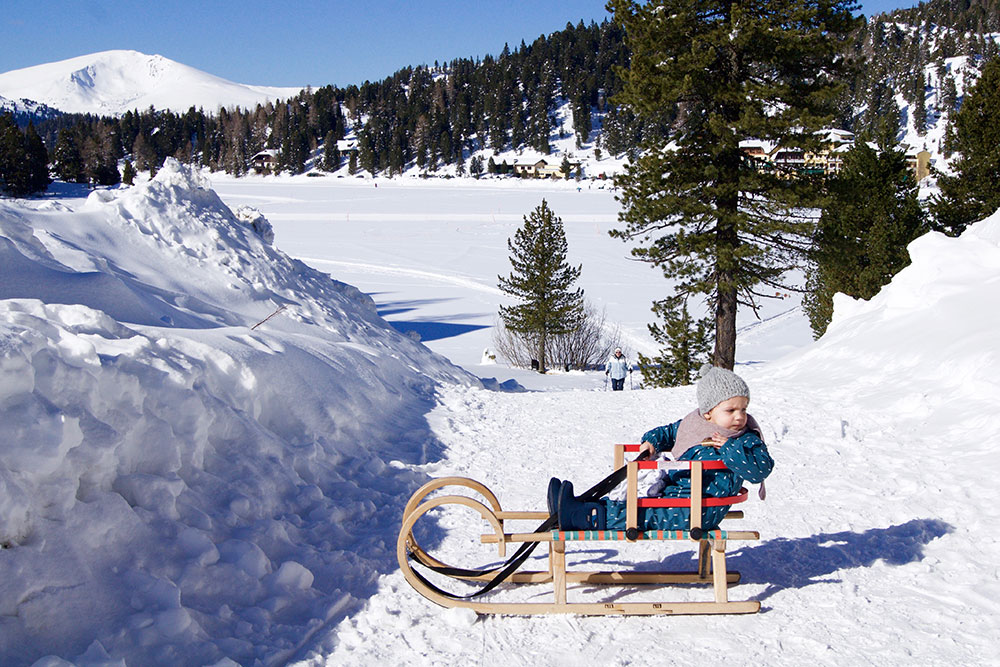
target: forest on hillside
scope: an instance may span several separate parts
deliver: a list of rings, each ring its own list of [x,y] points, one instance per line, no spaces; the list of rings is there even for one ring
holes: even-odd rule
[[[275,151],[271,170],[301,173],[310,168],[330,172],[346,167],[352,173],[395,175],[414,167],[426,174],[451,165],[460,174],[504,169],[487,156],[527,150],[550,155],[552,138],[574,136],[577,148],[588,147],[597,156],[633,157],[643,137],[669,138],[674,110],[667,110],[656,123],[642,122],[615,99],[622,86],[617,73],[630,64],[622,27],[608,21],[586,25],[582,22],[493,56],[402,68],[384,80],[341,88],[332,86],[305,90],[293,99],[249,109],[191,109],[183,113],[151,108],[131,111],[118,118],[68,114],[35,118],[32,124],[48,151],[48,162],[58,179],[107,185],[116,182],[120,160],[129,160],[127,169],[156,170],[167,156],[240,176],[251,169],[253,156],[265,149]],[[840,103],[835,125],[876,141],[893,143],[902,122],[897,94],[906,101],[918,132],[932,119],[950,116],[961,104],[960,93],[974,82],[981,64],[997,56],[1000,30],[1000,0],[931,0],[914,8],[871,17],[860,26],[846,56],[860,64]],[[968,67],[950,67],[949,59],[968,56]],[[941,90],[928,106],[926,91],[932,84]],[[23,116],[11,119],[23,129],[30,119]]]

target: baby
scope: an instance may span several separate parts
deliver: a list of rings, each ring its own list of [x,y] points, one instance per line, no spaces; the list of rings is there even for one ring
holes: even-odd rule
[[[748,413],[749,389],[744,380],[731,371],[707,365],[702,368],[697,385],[698,408],[679,421],[652,429],[643,435],[642,451],[648,451],[651,459],[663,452],[670,452],[675,460],[722,460],[729,470],[703,472],[704,494],[709,497],[724,497],[736,495],[744,482],[761,483],[770,473],[774,464],[762,439],[759,425]],[[573,495],[572,483],[554,478],[550,481],[547,496],[550,514],[558,514],[559,528],[570,530],[606,529],[625,530],[626,502],[605,497],[596,502],[582,502]],[[643,530],[679,530],[689,527],[690,512],[689,508],[639,508],[639,528]],[[674,498],[690,497],[690,470],[662,471],[647,495]],[[729,510],[729,506],[703,507],[701,527],[707,529],[716,528]]]

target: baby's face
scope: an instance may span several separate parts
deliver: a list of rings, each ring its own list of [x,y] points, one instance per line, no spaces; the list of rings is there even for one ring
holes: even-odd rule
[[[735,431],[742,429],[746,425],[747,417],[747,409],[749,402],[747,397],[737,396],[724,401],[716,406],[704,415],[708,421],[722,428]]]

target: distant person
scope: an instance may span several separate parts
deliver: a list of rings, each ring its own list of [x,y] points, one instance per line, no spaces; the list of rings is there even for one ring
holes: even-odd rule
[[[762,438],[760,426],[748,413],[749,389],[744,380],[731,371],[706,365],[697,384],[697,408],[679,421],[647,431],[642,437],[642,450],[655,456],[668,451],[675,460],[722,460],[728,469],[703,472],[706,497],[730,497],[738,493],[744,481],[761,484],[772,470],[774,463]],[[593,502],[583,502],[575,496],[571,481],[551,478],[547,492],[548,512],[557,516],[560,530],[624,530],[626,526],[626,502],[605,497]],[[690,509],[685,507],[639,508],[639,530],[682,530],[689,526]],[[690,470],[661,471],[661,476],[647,492],[647,497],[689,498],[691,494]],[[729,506],[703,506],[701,527],[707,530],[716,528],[728,512]]]
[[[617,391],[623,390],[624,386],[624,381],[627,374],[631,374],[632,370],[627,359],[623,354],[621,347],[615,349],[614,353],[610,356],[606,364],[606,375],[611,377],[612,390]]]

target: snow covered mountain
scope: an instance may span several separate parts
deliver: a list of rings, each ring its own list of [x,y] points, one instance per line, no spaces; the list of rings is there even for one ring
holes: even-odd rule
[[[212,113],[219,107],[238,107],[252,108],[259,103],[291,97],[297,94],[302,88],[260,86],[235,83],[157,55],[149,55],[129,50],[112,50],[6,72],[0,75],[0,97],[41,103],[65,112],[117,116],[129,110],[155,108],[184,112],[193,106]]]

